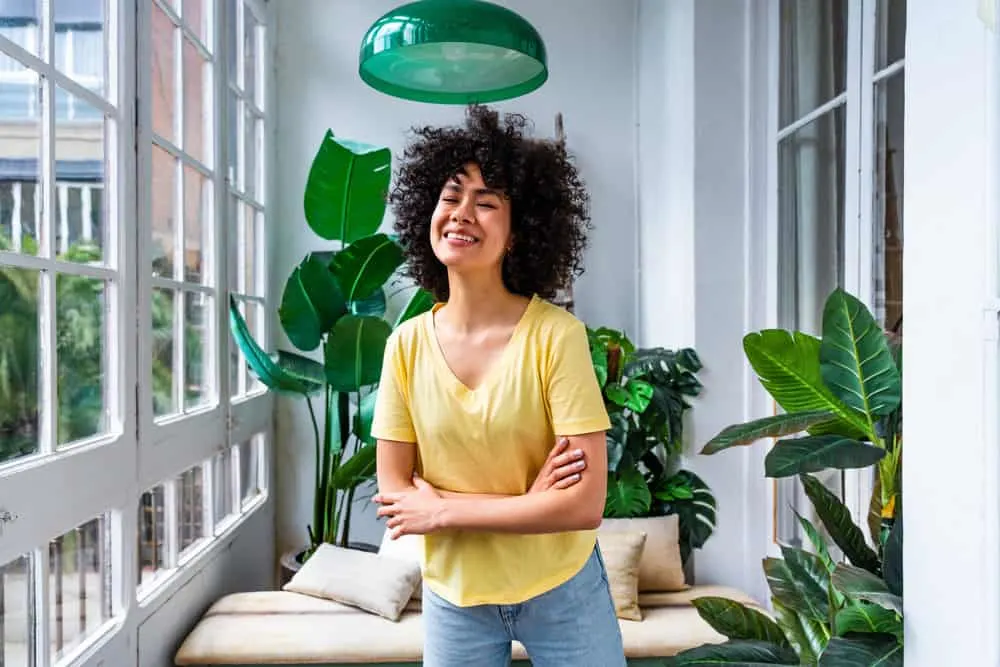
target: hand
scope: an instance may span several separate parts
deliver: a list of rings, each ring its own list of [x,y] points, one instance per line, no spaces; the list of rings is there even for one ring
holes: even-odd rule
[[[535,479],[528,493],[535,493],[549,490],[553,488],[560,489],[565,489],[577,483],[581,480],[586,463],[583,451],[579,449],[567,451],[570,439],[563,437],[555,445]]]
[[[396,539],[403,535],[414,534],[425,534],[437,531],[442,527],[441,516],[445,501],[438,493],[435,488],[419,477],[413,477],[415,489],[406,491],[391,493],[380,493],[374,497],[374,501],[382,506],[376,511],[378,517],[389,517],[386,525],[389,530],[391,539]]]

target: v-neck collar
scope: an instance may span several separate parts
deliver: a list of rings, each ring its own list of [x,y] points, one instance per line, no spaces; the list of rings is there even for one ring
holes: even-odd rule
[[[499,357],[494,360],[486,370],[476,387],[469,387],[458,378],[447,361],[436,332],[435,314],[446,304],[437,302],[426,315],[424,322],[428,338],[436,363],[442,375],[458,395],[473,394],[483,391],[495,381],[495,377],[509,361],[509,357],[513,354],[518,346],[518,341],[527,327],[537,304],[538,296],[532,296],[514,327],[510,337]]]

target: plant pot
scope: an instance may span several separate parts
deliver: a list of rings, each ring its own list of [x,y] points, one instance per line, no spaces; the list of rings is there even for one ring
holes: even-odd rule
[[[285,552],[280,559],[280,572],[279,587],[282,587],[289,582],[294,575],[300,570],[303,564],[302,559],[307,548],[303,547],[291,551]],[[349,542],[347,548],[372,553],[378,553],[379,546],[364,542]]]

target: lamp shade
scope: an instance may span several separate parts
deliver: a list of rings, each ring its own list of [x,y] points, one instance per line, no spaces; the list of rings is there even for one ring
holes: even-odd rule
[[[534,91],[546,81],[548,74],[545,48],[542,38],[531,24],[514,12],[483,0],[421,0],[400,7],[380,17],[366,32],[361,45],[359,61],[359,74],[367,84],[386,94],[415,101],[448,104],[484,103],[513,98]]]

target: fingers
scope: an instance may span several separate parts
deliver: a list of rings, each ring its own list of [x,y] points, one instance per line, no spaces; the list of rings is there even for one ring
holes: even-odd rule
[[[569,438],[563,437],[558,439],[555,445],[551,451],[548,457],[551,460],[566,450],[569,444]]]
[[[559,468],[576,463],[577,462],[583,463],[584,459],[584,453],[582,449],[577,449],[570,452],[567,452],[559,456],[555,457],[552,461],[554,467]]]
[[[579,482],[582,478],[581,474],[576,473],[558,480],[553,486],[555,489],[564,489],[570,487]]]
[[[385,505],[377,508],[377,517],[394,516],[401,511],[396,505]]]
[[[415,487],[420,490],[434,488],[419,476],[413,476],[413,482]]]
[[[555,469],[552,474],[553,479],[557,481],[571,476],[575,474],[578,475],[587,467],[585,461],[581,459]]]

